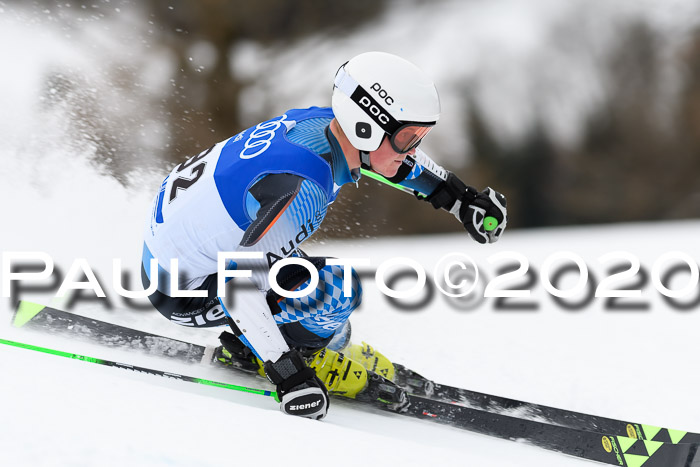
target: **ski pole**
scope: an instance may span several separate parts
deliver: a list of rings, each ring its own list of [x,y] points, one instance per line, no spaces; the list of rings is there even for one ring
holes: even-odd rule
[[[366,176],[386,185],[390,186],[398,190],[409,194],[413,194],[414,190],[392,182],[388,180],[384,177],[372,171],[361,168],[361,172],[363,176]]]
[[[400,191],[410,194],[414,194],[414,190],[392,182],[388,180],[384,177],[372,171],[360,168],[362,175],[366,176],[386,185],[390,186]],[[486,231],[490,231],[494,230],[498,227],[498,223],[497,219],[491,216],[484,217],[484,228]]]
[[[226,389],[273,397],[278,403],[279,400],[276,392],[262,389],[252,388],[204,379],[142,367],[82,355],[28,344],[4,339],[0,339],[0,344],[26,349],[48,354],[97,364],[112,367],[148,374],[194,383]]]

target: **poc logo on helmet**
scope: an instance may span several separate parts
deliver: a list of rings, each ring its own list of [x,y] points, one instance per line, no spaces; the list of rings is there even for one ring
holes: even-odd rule
[[[362,96],[359,101],[359,104],[369,111],[370,114],[377,118],[379,122],[385,125],[389,123],[389,118],[378,106],[373,104],[366,96]]]
[[[376,91],[380,98],[384,100],[385,101],[387,105],[391,105],[394,103],[394,99],[390,96],[389,96],[387,91],[383,89],[381,85],[378,83],[374,83],[371,87],[372,90]]]

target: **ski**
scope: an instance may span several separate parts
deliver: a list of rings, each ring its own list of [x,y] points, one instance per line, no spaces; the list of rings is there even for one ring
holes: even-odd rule
[[[49,334],[63,336],[71,339],[98,344],[103,346],[138,351],[142,353],[157,356],[166,356],[185,363],[203,363],[208,356],[206,347],[106,322],[45,306],[21,300],[15,312],[12,323],[14,327],[38,331]]]
[[[414,394],[445,401],[450,401],[485,411],[532,420],[538,420],[551,424],[594,432],[619,434],[631,438],[675,444],[684,443],[700,443],[700,433],[689,432],[609,418],[502,397],[436,383],[399,364],[394,364],[396,373],[395,382]]]
[[[485,412],[511,420],[538,422],[543,426],[551,425],[595,433],[608,433],[631,439],[672,444],[700,444],[700,433],[687,432],[582,413],[486,394],[436,383],[399,364],[395,364],[396,372],[395,382],[404,388],[424,405],[429,405],[428,401],[449,402],[448,407],[454,408],[455,413],[468,409],[480,414]],[[188,363],[211,363],[212,348],[160,336],[28,302],[22,300],[17,309],[13,322],[14,326],[56,334],[64,334],[73,339],[79,339],[114,347],[136,350],[147,354],[170,357]],[[442,414],[436,417],[438,421],[450,418],[442,408]],[[433,414],[441,410],[427,410]]]
[[[442,402],[411,394],[407,415],[494,437],[527,443],[541,448],[589,460],[612,465],[634,467],[700,467],[699,443],[673,444],[600,433],[550,424]]]
[[[364,407],[375,406],[401,416],[427,420],[494,437],[523,442],[548,450],[610,465],[633,467],[700,467],[699,444],[672,444],[597,433],[512,417],[411,395],[408,407],[399,412],[388,409],[388,406],[356,401]],[[18,342],[0,339],[0,344],[127,370],[232,390],[248,392],[277,398],[275,392],[233,385],[156,370]]]

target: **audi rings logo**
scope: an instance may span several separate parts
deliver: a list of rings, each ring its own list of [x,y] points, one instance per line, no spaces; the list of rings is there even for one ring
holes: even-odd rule
[[[287,114],[281,116],[278,120],[272,120],[258,124],[245,142],[242,150],[239,155],[241,159],[250,159],[258,156],[266,151],[271,144],[276,132],[287,118]]]

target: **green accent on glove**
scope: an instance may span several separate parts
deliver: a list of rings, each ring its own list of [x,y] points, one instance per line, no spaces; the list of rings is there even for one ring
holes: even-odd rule
[[[485,231],[491,231],[495,230],[498,226],[498,222],[497,219],[491,216],[488,216],[484,218],[484,227]]]

